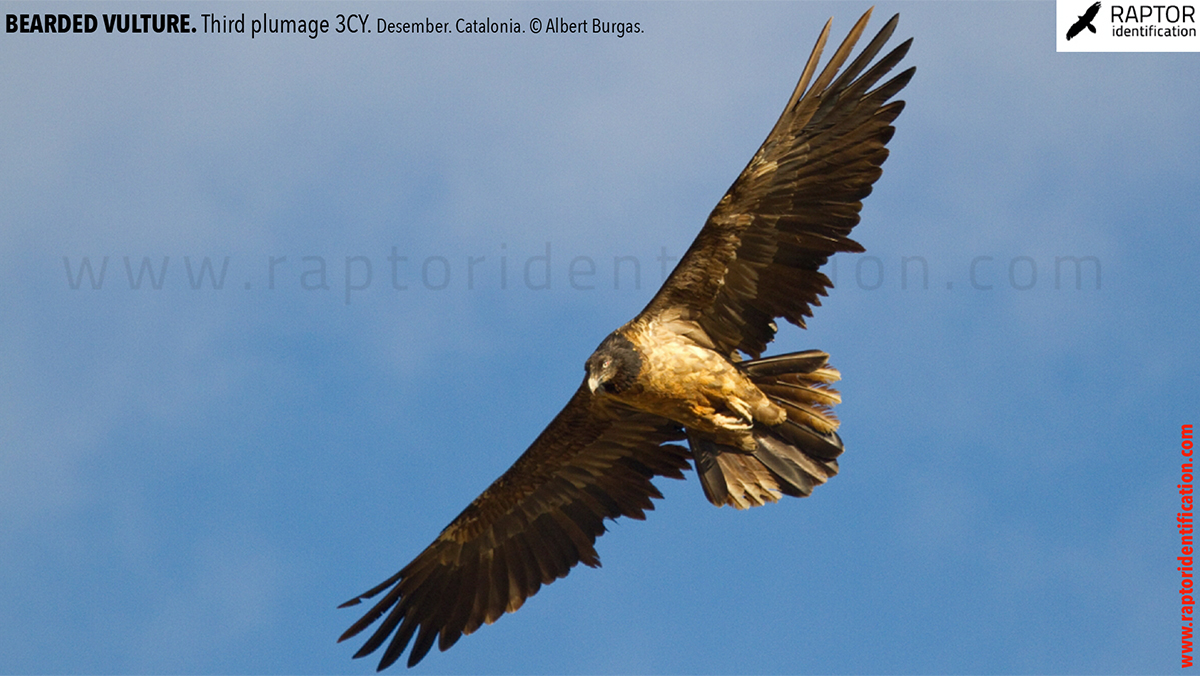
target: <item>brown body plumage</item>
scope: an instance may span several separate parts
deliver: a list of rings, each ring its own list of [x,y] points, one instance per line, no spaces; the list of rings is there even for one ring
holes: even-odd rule
[[[645,412],[654,413],[679,423],[688,429],[720,436],[730,440],[741,439],[756,421],[773,425],[782,422],[785,416],[781,408],[772,403],[729,358],[682,335],[670,323],[651,319],[643,319],[629,323],[617,331],[640,356],[632,387],[614,389],[607,393],[613,398]],[[595,374],[589,369],[589,386],[595,392],[603,381],[604,373]],[[597,378],[596,387],[591,384],[593,376]]]
[[[637,317],[608,336],[586,362],[586,378],[567,405],[515,464],[468,506],[422,553],[387,581],[342,605],[349,606],[383,593],[383,597],[340,638],[346,640],[383,618],[355,657],[367,655],[387,643],[378,668],[392,664],[415,637],[407,664],[417,664],[435,643],[444,651],[462,637],[518,608],[543,585],[566,575],[575,564],[600,565],[594,546],[607,518],[642,518],[661,495],[650,480],[657,476],[680,478],[693,461],[706,497],[715,504],[744,508],[778,500],[781,495],[802,496],[837,473],[842,445],[831,409],[841,398],[828,386],[839,378],[824,352],[812,351],[758,358],[778,330],[774,320],[781,317],[800,326],[831,282],[818,270],[833,253],[863,251],[848,235],[887,155],[886,145],[904,103],[888,101],[912,78],[912,68],[875,87],[906,54],[910,40],[871,64],[896,27],[895,16],[839,76],[870,15],[865,13],[819,75],[815,71],[830,29],[827,24],[783,113],[757,153],[711,213],[706,224],[661,289]]]

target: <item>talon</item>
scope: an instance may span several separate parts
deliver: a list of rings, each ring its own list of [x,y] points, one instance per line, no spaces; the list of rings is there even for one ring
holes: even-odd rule
[[[722,428],[730,430],[743,431],[751,429],[753,425],[752,422],[748,422],[743,418],[718,413],[712,416],[713,421]]]

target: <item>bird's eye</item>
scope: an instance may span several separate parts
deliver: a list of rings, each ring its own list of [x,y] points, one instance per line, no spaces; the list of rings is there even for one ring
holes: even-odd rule
[[[605,358],[602,363],[602,367],[606,369],[611,367],[612,363],[612,359],[610,358]]]

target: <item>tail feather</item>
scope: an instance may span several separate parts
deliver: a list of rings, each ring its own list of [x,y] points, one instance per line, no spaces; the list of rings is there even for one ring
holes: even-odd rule
[[[717,506],[728,504],[740,509],[777,501],[781,495],[804,497],[838,472],[837,457],[845,450],[836,430],[840,424],[831,408],[841,401],[839,394],[828,385],[840,379],[838,371],[827,364],[828,354],[812,350],[741,362],[739,366],[772,401],[787,412],[787,420],[773,427],[757,422],[752,431],[756,444],[752,451],[714,441],[689,431],[688,438],[706,497]]]
[[[688,441],[692,452],[696,470],[706,497],[712,504],[720,506],[726,503],[729,497],[728,485],[723,470],[719,464],[717,459],[722,452],[720,447],[710,440],[697,437],[689,432]]]
[[[777,501],[780,494],[786,491],[774,473],[763,463],[744,451],[703,438],[689,432],[689,441],[706,498],[713,504],[719,506],[729,504],[741,509]]]

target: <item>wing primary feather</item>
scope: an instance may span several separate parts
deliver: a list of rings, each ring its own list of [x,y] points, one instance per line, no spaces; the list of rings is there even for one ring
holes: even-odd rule
[[[874,8],[867,10],[852,28],[837,50],[831,58],[818,78],[812,85],[811,89],[818,92],[824,92],[850,54],[865,28]],[[886,26],[884,30],[889,30]]]
[[[832,17],[826,23],[813,48],[798,82],[784,108],[785,114],[780,117],[769,136],[774,134],[786,116],[786,112],[794,108],[806,91],[819,62],[828,38],[832,24]],[[869,9],[867,15],[872,11]]]
[[[433,626],[426,624],[421,627],[414,642],[407,661],[407,665],[409,668],[413,667],[421,661],[429,651],[433,645],[438,632]]]
[[[341,640],[349,638],[359,633],[377,620],[395,604],[401,597],[399,588],[392,590],[357,622],[344,633]],[[377,630],[368,640],[359,652],[363,655],[368,654],[378,647],[386,637],[386,633],[382,635]],[[398,619],[389,614],[384,620],[384,626],[394,627]],[[366,649],[369,644],[370,649]],[[356,657],[360,655],[356,652]]]
[[[848,88],[848,86],[879,52],[883,46],[892,36],[899,20],[899,13],[891,17],[888,21],[855,59],[831,85],[831,89],[836,91]],[[898,61],[906,52],[911,39],[900,47],[904,50],[894,61]],[[888,55],[880,63],[890,60],[892,55]],[[891,66],[887,66],[883,72],[889,70]],[[900,48],[892,51],[893,55]],[[868,75],[863,79],[869,79]]]
[[[357,605],[363,601],[374,597],[384,590],[393,586],[403,575],[405,571],[400,571],[375,587],[339,605],[338,608],[345,608]],[[354,634],[344,634],[341,641],[354,635]]]
[[[463,563],[462,571],[457,575],[458,585],[454,598],[446,605],[452,610],[448,615],[449,619],[443,623],[442,629],[439,639],[439,648],[443,650],[448,649],[464,632],[472,616],[479,587],[478,581],[480,560],[476,557],[468,557]]]
[[[394,664],[407,646],[418,624],[417,620],[413,615],[405,618],[400,625],[388,646],[385,650],[377,666],[377,671],[381,671]],[[354,655],[356,659],[372,652],[374,648],[368,651],[361,650]]]

